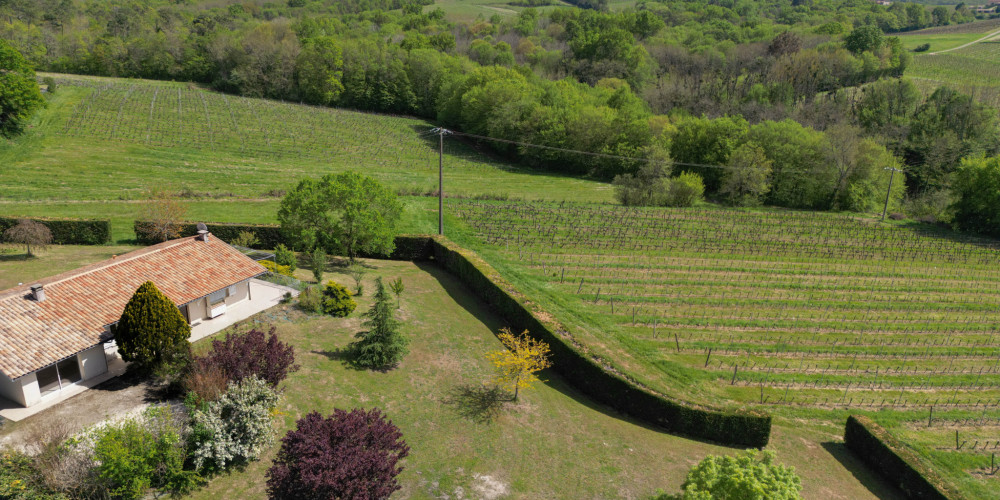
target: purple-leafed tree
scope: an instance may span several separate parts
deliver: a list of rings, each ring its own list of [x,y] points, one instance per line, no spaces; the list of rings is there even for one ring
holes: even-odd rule
[[[255,328],[245,333],[229,333],[224,340],[213,340],[211,352],[196,360],[203,367],[216,369],[222,372],[229,381],[238,382],[254,374],[275,388],[291,372],[297,370],[298,366],[294,364],[294,350],[292,346],[279,340],[273,326],[267,333],[260,329]]]
[[[325,419],[317,412],[311,412],[297,422],[297,427],[283,438],[281,448],[268,473],[267,489],[270,498],[277,500],[321,500],[347,498],[362,500],[385,499],[400,488],[396,478],[404,468],[397,463],[410,452],[398,428],[377,409],[368,410],[354,409],[350,411],[335,409],[333,415]]]

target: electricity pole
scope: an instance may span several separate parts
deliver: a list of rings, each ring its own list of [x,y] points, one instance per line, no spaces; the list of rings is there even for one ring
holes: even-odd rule
[[[903,171],[892,167],[888,167],[883,170],[890,170],[890,180],[885,201],[885,203],[881,220],[884,221],[886,216],[887,209],[888,203],[890,198],[894,175],[897,172],[901,172]]]
[[[439,223],[438,234],[443,236],[443,137],[451,132],[448,130],[440,127],[432,130],[433,133],[437,133],[439,136]]]

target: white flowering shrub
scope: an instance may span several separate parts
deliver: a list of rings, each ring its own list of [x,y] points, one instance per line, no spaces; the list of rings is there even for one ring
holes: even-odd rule
[[[272,417],[278,401],[278,394],[268,383],[255,376],[250,376],[237,383],[230,383],[227,391],[217,400],[206,404],[192,412],[191,455],[196,470],[223,470],[232,465],[257,459],[264,449],[273,441]]]

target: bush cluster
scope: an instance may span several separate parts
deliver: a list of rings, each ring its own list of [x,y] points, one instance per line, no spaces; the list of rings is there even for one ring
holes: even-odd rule
[[[262,249],[274,249],[285,240],[278,225],[258,224],[239,224],[210,222],[206,224],[210,233],[224,241],[235,241],[240,238],[241,233],[249,233],[257,240],[249,248]],[[149,225],[149,221],[136,220],[133,225],[138,241],[143,244],[155,244],[161,241],[142,237],[149,232],[142,228]],[[179,225],[179,237],[196,236],[198,231],[196,222],[184,222]]]
[[[293,269],[288,266],[279,264],[273,261],[269,260],[261,260],[257,262],[265,267],[270,272],[286,276],[293,277]]]
[[[238,381],[230,382],[228,389],[218,400],[209,402],[194,410],[191,417],[192,429],[190,443],[192,460],[195,469],[201,471],[221,471],[235,464],[241,464],[257,459],[273,438],[272,417],[278,401],[278,394],[268,382],[256,376],[251,376]]]
[[[275,248],[275,262],[279,265],[287,267],[290,271],[294,271],[297,267],[298,262],[294,252],[288,248],[283,244],[279,243]]]
[[[335,317],[345,317],[355,310],[357,306],[350,293],[345,287],[331,280],[323,290],[323,312],[331,315]]]
[[[297,370],[298,366],[294,364],[294,347],[279,340],[273,326],[266,334],[263,329],[255,328],[243,333],[227,333],[225,340],[213,340],[211,350],[206,355],[195,358],[194,363],[203,368],[203,373],[215,369],[224,376],[227,382],[240,382],[253,376],[263,380],[273,388],[277,387],[290,373]]]

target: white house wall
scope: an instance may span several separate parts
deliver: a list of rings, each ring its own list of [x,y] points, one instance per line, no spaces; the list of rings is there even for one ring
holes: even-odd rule
[[[206,300],[204,297],[196,300],[188,304],[189,321],[194,322],[207,318],[206,304]]]
[[[225,300],[225,302],[228,306],[247,299],[249,294],[249,281],[244,281],[231,287],[231,293]]]
[[[17,380],[21,383],[24,399],[24,405],[29,406],[33,405],[41,400],[41,395],[36,375],[33,371],[32,373],[25,375]]]
[[[107,361],[103,344],[99,344],[78,354],[77,356],[80,368],[82,380],[87,380],[104,373],[108,371]]]
[[[0,374],[0,395],[11,401],[24,405],[25,405],[24,396],[20,381],[16,381],[12,380],[4,374]]]

